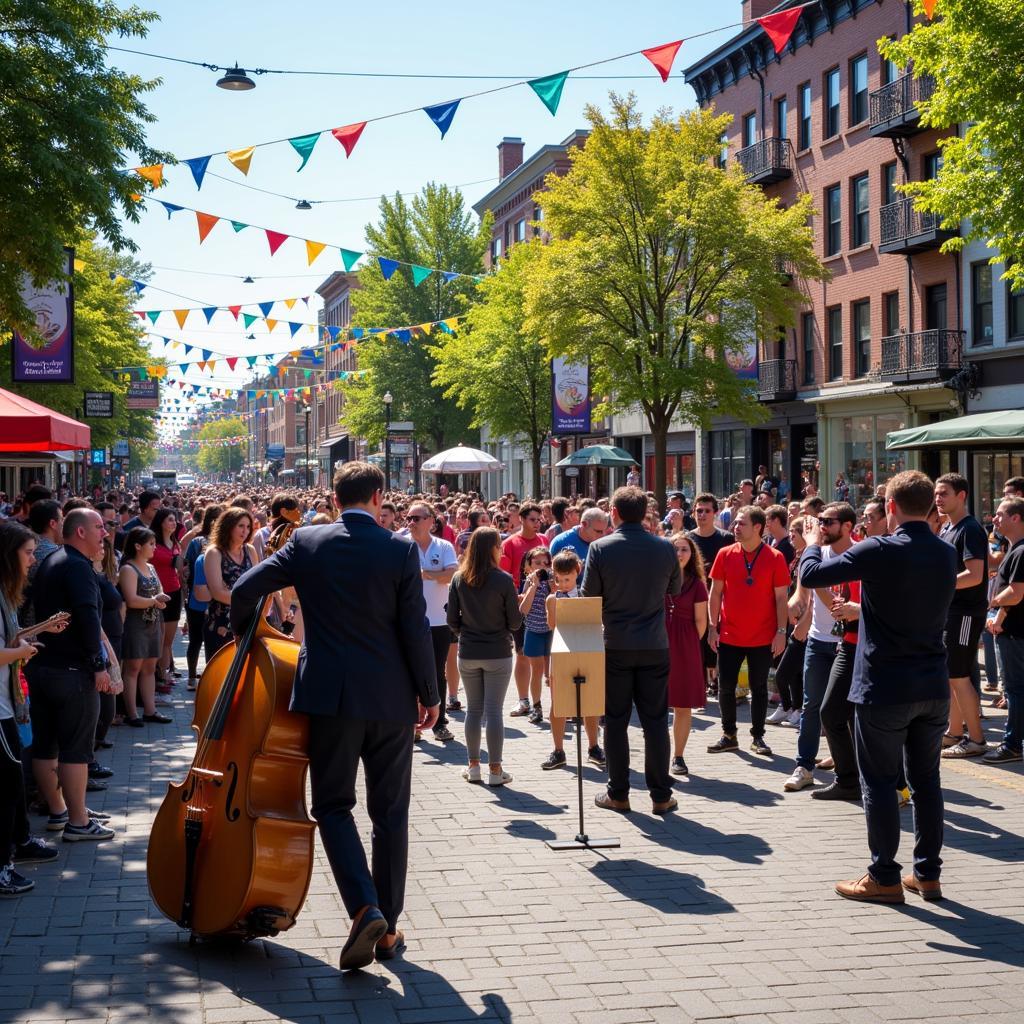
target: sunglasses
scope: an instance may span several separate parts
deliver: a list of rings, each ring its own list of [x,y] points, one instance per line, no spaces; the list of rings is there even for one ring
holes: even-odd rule
[[[820,525],[826,526],[830,526],[840,522],[837,518],[825,517],[819,517],[818,521]]]
[[[406,517],[408,522],[417,522],[432,519],[432,517],[426,516],[414,515],[410,515]]]

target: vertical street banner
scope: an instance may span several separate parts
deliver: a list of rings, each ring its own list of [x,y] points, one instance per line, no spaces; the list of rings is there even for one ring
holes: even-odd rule
[[[591,433],[591,404],[589,380],[589,363],[571,363],[562,357],[552,359],[552,434],[558,435]]]
[[[36,336],[24,336],[14,330],[11,362],[13,383],[72,383],[74,379],[74,306],[73,279],[74,249],[65,248],[65,278],[36,288],[26,278],[21,294],[35,322]]]
[[[729,365],[741,380],[757,382],[759,378],[758,368],[759,364],[758,343],[755,336],[751,334],[741,348],[728,352],[726,356]]]

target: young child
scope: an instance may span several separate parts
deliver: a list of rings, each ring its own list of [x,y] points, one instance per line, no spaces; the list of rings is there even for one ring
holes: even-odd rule
[[[577,554],[568,547],[557,553],[552,563],[554,590],[546,599],[545,607],[549,631],[553,633],[556,621],[558,599],[574,598],[579,596],[577,581],[583,566]],[[554,716],[553,711],[550,716],[553,744],[553,751],[541,765],[543,770],[552,770],[566,765],[566,756],[563,747],[566,719]],[[598,741],[598,716],[585,716],[584,724],[588,740],[588,760],[602,769],[606,767],[605,755]]]
[[[544,721],[541,700],[543,680],[547,677],[552,636],[545,609],[545,602],[551,590],[550,578],[552,565],[550,554],[546,546],[538,546],[527,553],[524,562],[524,572],[519,608],[525,619],[523,654],[531,667],[530,692],[532,704],[528,717],[530,723],[539,725]]]

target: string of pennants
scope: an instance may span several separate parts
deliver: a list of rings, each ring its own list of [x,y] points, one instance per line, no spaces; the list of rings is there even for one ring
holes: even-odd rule
[[[247,177],[256,149],[287,142],[301,160],[296,171],[304,170],[321,136],[330,135],[340,144],[348,159],[369,124],[413,113],[424,112],[445,139],[462,101],[527,85],[553,116],[557,114],[566,80],[573,72],[640,55],[644,56],[658,72],[663,82],[667,82],[675,59],[685,40],[674,41],[583,64],[537,78],[507,83],[428,106],[405,109],[336,127],[185,159],[180,162],[189,168],[197,188],[201,189],[209,165],[214,156],[224,155],[231,165]],[[804,9],[819,6],[816,0],[754,19],[772,42],[778,57],[788,44]],[[164,164],[132,168],[133,172],[156,189],[163,184]],[[704,35],[735,26],[729,25],[699,34]],[[936,0],[930,0],[932,9]]]

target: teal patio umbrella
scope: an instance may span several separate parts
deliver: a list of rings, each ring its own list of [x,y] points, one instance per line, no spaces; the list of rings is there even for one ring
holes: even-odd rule
[[[557,463],[555,467],[585,467],[592,466],[608,468],[627,467],[637,465],[637,460],[627,451],[616,446],[597,444],[579,449]]]

